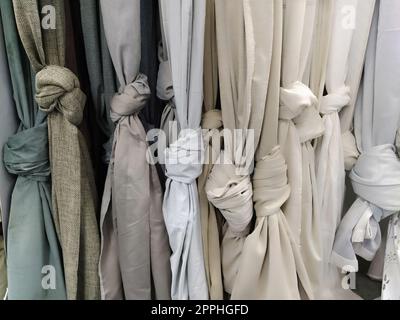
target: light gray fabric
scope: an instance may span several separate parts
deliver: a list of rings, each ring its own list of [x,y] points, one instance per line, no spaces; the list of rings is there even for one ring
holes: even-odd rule
[[[376,1],[375,11],[367,49],[363,81],[360,90],[355,113],[355,131],[358,147],[362,153],[350,174],[353,188],[358,197],[346,214],[341,223],[337,232],[332,256],[332,260],[337,266],[357,271],[358,265],[356,254],[368,260],[373,259],[381,243],[381,233],[379,225],[379,221],[384,218],[396,214],[400,209],[400,162],[397,156],[394,144],[397,130],[400,123],[399,93],[400,81],[400,70],[398,66],[400,62],[400,30],[398,16],[400,12],[400,2],[391,0]],[[388,237],[388,241],[395,241],[393,237]]]
[[[121,0],[113,1],[101,0],[101,8],[106,38],[113,63],[121,88],[111,101],[111,118],[116,125],[112,151],[103,198],[101,214],[102,249],[100,261],[101,290],[103,299],[170,299],[170,275],[168,239],[162,215],[162,191],[155,166],[148,163],[146,157],[148,147],[145,130],[138,116],[139,112],[145,105],[151,95],[146,76],[139,73],[141,51],[140,14],[140,0]],[[116,26],[120,32],[115,33]]]
[[[163,211],[172,251],[171,262],[172,278],[171,299],[208,299],[208,289],[203,259],[199,205],[196,180],[202,171],[201,160],[204,152],[203,147],[202,133],[200,127],[203,97],[202,95],[204,39],[204,31],[206,4],[205,0],[160,0],[163,29],[165,33],[165,42],[170,63],[177,119],[182,130],[177,140],[166,149],[166,174],[168,178],[164,198]]]

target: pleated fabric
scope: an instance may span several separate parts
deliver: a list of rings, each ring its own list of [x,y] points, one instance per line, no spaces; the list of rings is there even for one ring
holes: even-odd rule
[[[201,125],[204,130],[203,135],[205,150],[203,171],[198,180],[198,184],[203,246],[204,262],[208,286],[209,296],[210,300],[222,300],[224,296],[221,265],[220,234],[220,228],[215,209],[213,205],[208,201],[205,187],[208,176],[221,150],[221,130],[223,127],[221,111],[217,109],[218,87],[218,67],[217,54],[215,10],[215,0],[208,0],[206,4],[206,12],[204,54],[204,76],[203,80],[204,100],[202,120]]]
[[[150,164],[146,158],[148,147],[145,130],[138,116],[150,97],[150,91],[147,76],[139,72],[141,52],[140,0],[120,0],[111,2],[105,0],[100,2],[105,33],[114,68],[121,86],[118,93],[113,97],[111,104],[111,118],[116,125],[111,156],[103,198],[101,216],[102,249],[100,263],[101,289],[103,299],[170,299],[170,274],[168,238],[162,214],[162,191],[155,166]],[[118,26],[119,36],[114,35],[116,26]]]
[[[20,121],[18,132],[8,139],[3,149],[3,159],[4,165],[10,174],[17,176],[17,180],[11,198],[10,217],[8,227],[8,243],[7,247],[8,259],[8,299],[12,300],[29,299],[35,300],[56,299],[66,299],[66,294],[64,274],[60,249],[52,214],[48,141],[48,131],[45,113],[39,110],[33,99],[34,90],[32,83],[33,75],[29,63],[19,39],[11,1],[2,1],[0,7],[4,29],[4,33],[8,62],[11,78],[13,96]],[[46,274],[50,276],[48,283],[44,278]]]
[[[344,217],[338,229],[335,240],[332,257],[332,261],[339,267],[354,272],[358,270],[358,263],[356,254],[367,260],[372,260],[381,244],[381,232],[379,223],[382,219],[391,216],[387,241],[384,271],[384,279],[382,289],[382,299],[397,299],[399,295],[399,269],[398,258],[399,250],[396,238],[397,230],[397,217],[400,206],[397,195],[399,191],[400,181],[400,162],[396,153],[395,143],[396,133],[399,125],[400,111],[398,107],[399,96],[398,89],[400,76],[398,67],[400,56],[400,49],[399,43],[400,32],[399,23],[397,18],[400,11],[400,4],[396,1],[376,1],[375,10],[366,55],[364,70],[364,75],[357,102],[354,122],[357,145],[361,154],[351,172],[350,177],[354,192],[359,196]]]
[[[82,120],[86,97],[80,89],[79,80],[69,69],[65,68],[64,2],[60,0],[48,1],[25,1],[13,0],[17,26],[23,45],[36,74],[36,93],[35,98],[41,110],[48,114],[48,123],[50,166],[52,177],[52,196],[53,214],[58,235],[61,243],[68,299],[95,299],[99,297],[99,280],[98,273],[99,247],[99,237],[96,216],[96,204],[97,200],[91,162],[85,140],[78,127]],[[41,29],[40,8],[47,3],[55,7],[56,21],[56,29]]]
[[[366,1],[350,0],[341,0],[334,3],[332,32],[327,69],[326,86],[327,94],[323,96],[320,102],[320,112],[323,116],[325,133],[317,142],[316,154],[317,182],[321,213],[321,240],[323,252],[323,260],[322,281],[318,297],[322,299],[349,299],[352,293],[343,291],[341,280],[343,276],[340,270],[330,263],[330,259],[336,230],[341,220],[342,210],[345,191],[345,162],[339,112],[350,104],[351,98],[350,93],[356,91],[350,89],[349,74],[361,76],[366,46],[366,36],[369,32],[369,24],[358,24],[356,28],[343,28],[343,10],[350,7],[354,9],[360,19],[367,19],[372,16],[373,5],[369,4],[370,12],[364,9]],[[352,43],[357,41],[362,42],[364,46],[360,45],[358,51],[351,51]],[[354,85],[358,88],[358,83]]]
[[[208,290],[204,264],[201,233],[200,210],[196,180],[202,172],[202,161],[204,150],[202,132],[200,126],[203,97],[203,70],[204,36],[206,5],[206,0],[160,0],[160,7],[166,47],[170,65],[174,96],[173,104],[167,106],[170,112],[174,103],[176,107],[175,113],[181,130],[176,141],[173,141],[165,151],[165,162],[167,179],[163,205],[163,211],[172,251],[171,261],[172,279],[171,295],[172,299],[208,299]]]
[[[320,283],[321,267],[320,221],[315,176],[314,151],[311,141],[322,135],[324,130],[323,124],[317,110],[318,106],[318,92],[313,92],[308,85],[310,76],[307,72],[307,64],[313,55],[322,55],[322,53],[311,50],[317,10],[317,3],[313,1],[301,1],[288,1],[284,2],[282,67],[282,74],[280,96],[279,129],[279,141],[288,166],[288,180],[291,187],[291,194],[283,209],[294,237],[297,247],[300,251],[310,279],[313,291],[312,297]],[[299,291],[292,298],[298,298]]]

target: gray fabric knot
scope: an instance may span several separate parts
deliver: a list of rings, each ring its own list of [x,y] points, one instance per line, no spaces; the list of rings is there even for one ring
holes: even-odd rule
[[[253,184],[254,194],[253,199],[255,203],[254,207],[255,207],[257,217],[267,217],[279,213],[281,207],[287,200],[290,194],[290,186],[288,185],[287,172],[287,165],[279,147],[275,147],[270,154],[257,161],[253,177]]]
[[[166,176],[172,180],[187,184],[195,182],[202,172],[203,158],[204,149],[201,128],[195,129],[186,129],[181,131],[177,141],[173,142],[165,151],[165,158]]]
[[[207,129],[220,129],[223,125],[222,115],[221,110],[216,109],[212,109],[204,113],[202,117],[202,128]]]
[[[39,181],[46,181],[49,179],[50,173],[48,149],[48,128],[46,123],[39,126],[21,131],[10,138],[4,146],[3,153],[4,151],[3,158],[5,167],[9,173],[16,175],[25,177],[32,180]]]
[[[302,143],[316,138],[323,134],[324,130],[323,122],[316,108],[318,100],[309,87],[298,81],[297,81],[285,88],[280,88],[280,107],[279,120],[293,121],[293,122],[297,130]]]
[[[111,110],[110,115],[113,122],[117,122],[123,117],[138,114],[145,106],[147,102],[150,97],[151,93],[148,83],[147,76],[140,73],[134,81],[124,87],[119,93],[115,94],[111,102]]]
[[[348,105],[350,101],[350,88],[347,86],[343,86],[335,92],[334,92],[322,97],[321,102],[320,113],[324,115],[340,112],[342,108]]]
[[[35,98],[41,110],[46,113],[50,113],[56,110],[62,114],[71,123],[76,126],[80,124],[83,118],[83,112],[86,100],[86,96],[81,90],[79,81],[75,74],[70,70],[59,66],[51,65],[45,67],[36,74],[36,93]]]

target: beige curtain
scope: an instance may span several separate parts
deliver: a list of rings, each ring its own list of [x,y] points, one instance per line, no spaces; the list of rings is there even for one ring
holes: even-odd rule
[[[82,120],[86,97],[80,89],[79,79],[65,67],[64,1],[60,0],[37,1],[33,0],[13,0],[14,8],[18,30],[24,47],[33,67],[36,72],[36,100],[41,110],[49,114],[48,119],[49,142],[52,182],[52,199],[54,220],[62,248],[67,294],[68,299],[99,299],[99,281],[98,272],[99,250],[99,236],[96,218],[96,198],[93,173],[86,142],[78,127]],[[51,4],[55,9],[56,17],[56,29],[42,29],[40,18],[41,7],[46,4]]]
[[[209,296],[211,300],[223,300],[223,289],[221,263],[220,238],[219,224],[217,220],[216,210],[212,204],[208,201],[205,186],[209,174],[220,152],[221,147],[220,134],[220,130],[223,126],[221,111],[216,109],[217,98],[218,94],[218,77],[216,37],[215,4],[215,0],[207,0],[205,31],[204,56],[204,101],[202,121],[201,126],[205,130],[203,134],[205,149],[205,162],[202,173],[198,180],[199,199],[203,246],[205,268],[209,291]]]
[[[223,230],[222,251],[222,266],[225,290],[231,294],[235,289],[235,281],[240,265],[240,258],[244,241],[250,230],[250,223],[253,217],[252,186],[250,175],[253,168],[245,166],[253,161],[254,151],[245,148],[251,146],[256,148],[259,140],[263,119],[260,115],[264,114],[265,104],[265,93],[268,83],[268,77],[271,60],[273,33],[272,25],[273,17],[273,2],[256,0],[221,0],[215,2],[216,24],[222,117],[224,125],[224,149],[220,154],[208,178],[206,185],[206,190],[209,201],[218,208],[226,220]],[[234,135],[234,129],[244,130],[238,134]],[[247,129],[251,129],[254,140],[248,134]]]

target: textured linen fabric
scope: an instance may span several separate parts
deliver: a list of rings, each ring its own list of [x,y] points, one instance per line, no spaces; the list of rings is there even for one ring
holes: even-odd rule
[[[220,230],[214,206],[208,201],[205,189],[206,182],[213,165],[219,155],[221,147],[221,136],[220,131],[223,127],[221,111],[216,108],[218,93],[218,73],[217,48],[215,28],[216,24],[215,17],[215,0],[208,0],[206,6],[206,13],[204,53],[204,76],[203,80],[204,96],[203,113],[201,125],[204,130],[203,135],[205,150],[203,171],[198,180],[198,185],[203,244],[204,262],[208,284],[209,296],[211,300],[223,300],[223,286],[221,264],[220,237]]]
[[[171,262],[172,278],[171,299],[208,299],[208,290],[204,264],[201,233],[200,210],[196,180],[202,172],[202,160],[204,149],[200,125],[203,99],[203,71],[204,35],[206,4],[206,0],[160,0],[162,22],[168,59],[170,64],[174,96],[173,103],[176,107],[175,113],[181,130],[176,141],[173,141],[165,151],[165,162],[167,179],[163,205],[163,211],[172,251]]]
[[[170,274],[168,238],[162,214],[162,190],[155,166],[148,163],[146,156],[148,148],[145,130],[138,116],[139,113],[146,104],[151,94],[147,77],[139,72],[141,52],[140,0],[120,0],[111,2],[105,0],[100,3],[108,47],[121,88],[113,98],[111,104],[111,118],[116,125],[110,163],[103,198],[101,214],[102,248],[100,267],[102,299],[170,299]],[[115,26],[119,28],[119,36],[115,35]]]
[[[320,102],[320,111],[323,116],[325,134],[317,142],[316,154],[317,182],[321,213],[321,240],[323,252],[323,259],[322,282],[317,297],[325,299],[344,299],[349,297],[350,292],[345,292],[342,288],[342,278],[340,270],[330,263],[330,259],[336,230],[341,220],[342,210],[345,191],[345,162],[339,112],[350,104],[351,98],[350,93],[356,91],[350,89],[349,74],[361,76],[366,46],[366,36],[369,32],[369,24],[359,24],[354,28],[343,28],[343,10],[349,7],[353,7],[359,19],[364,19],[372,16],[373,8],[370,0],[369,11],[362,8],[366,2],[357,0],[340,0],[334,2],[332,33],[326,79],[326,88],[327,94],[323,96]],[[351,51],[352,43],[360,40],[365,45],[358,45],[359,50]],[[358,82],[354,85],[358,88]]]
[[[311,55],[324,55],[313,49],[312,42],[318,4],[314,1],[286,1],[283,19],[283,37],[282,70],[280,97],[279,128],[279,142],[288,166],[288,179],[291,190],[290,196],[283,209],[297,245],[307,269],[313,292],[309,298],[313,297],[316,289],[319,285],[321,273],[321,263],[320,222],[315,173],[314,151],[311,141],[322,135],[324,130],[323,124],[317,110],[318,106],[319,87],[314,88],[314,93],[307,85],[310,77],[307,73],[307,64],[310,59]],[[292,298],[299,298],[299,290]],[[297,287],[296,283],[291,283]]]
[[[23,299],[41,300],[46,299],[66,299],[64,274],[62,264],[61,254],[53,220],[51,206],[50,173],[48,154],[48,144],[47,123],[45,114],[39,110],[34,103],[33,90],[31,83],[32,75],[28,59],[24,54],[22,46],[19,40],[11,1],[1,1],[0,10],[4,25],[4,34],[9,68],[11,77],[12,89],[17,112],[20,119],[20,125],[17,133],[8,139],[3,149],[3,163],[9,173],[18,177],[11,198],[10,218],[8,226],[9,241],[7,246],[8,260],[8,299],[12,300]],[[47,266],[52,266],[55,278],[55,287],[51,286],[47,290],[42,284],[42,280],[45,275],[42,268]]]
[[[399,23],[397,17],[400,11],[400,4],[396,1],[376,1],[375,10],[366,55],[364,70],[364,75],[357,102],[354,124],[357,144],[361,154],[351,172],[350,177],[354,192],[359,196],[344,217],[339,227],[336,235],[332,257],[332,261],[339,267],[355,272],[359,269],[356,254],[367,260],[372,260],[381,244],[381,234],[379,221],[387,217],[392,216],[389,226],[385,264],[385,278],[390,280],[383,283],[382,298],[387,300],[398,296],[399,281],[398,264],[398,245],[395,235],[397,216],[400,206],[398,197],[400,182],[400,162],[396,153],[395,143],[396,133],[399,127],[400,111],[398,107],[399,95],[397,89],[399,85],[400,77],[398,68],[400,56],[399,35]]]
[[[63,67],[65,61],[64,2],[60,0],[48,1],[21,1],[13,1],[17,25],[21,39],[36,75],[36,93],[35,98],[41,110],[48,114],[48,123],[50,163],[52,178],[52,198],[53,214],[58,235],[62,248],[66,287],[68,299],[99,299],[99,279],[98,274],[99,246],[99,236],[96,218],[96,198],[93,173],[85,140],[77,126],[81,123],[85,104],[85,96],[79,87],[79,80],[71,71]],[[56,17],[56,29],[41,29],[40,13],[39,7],[45,4],[54,5]]]

